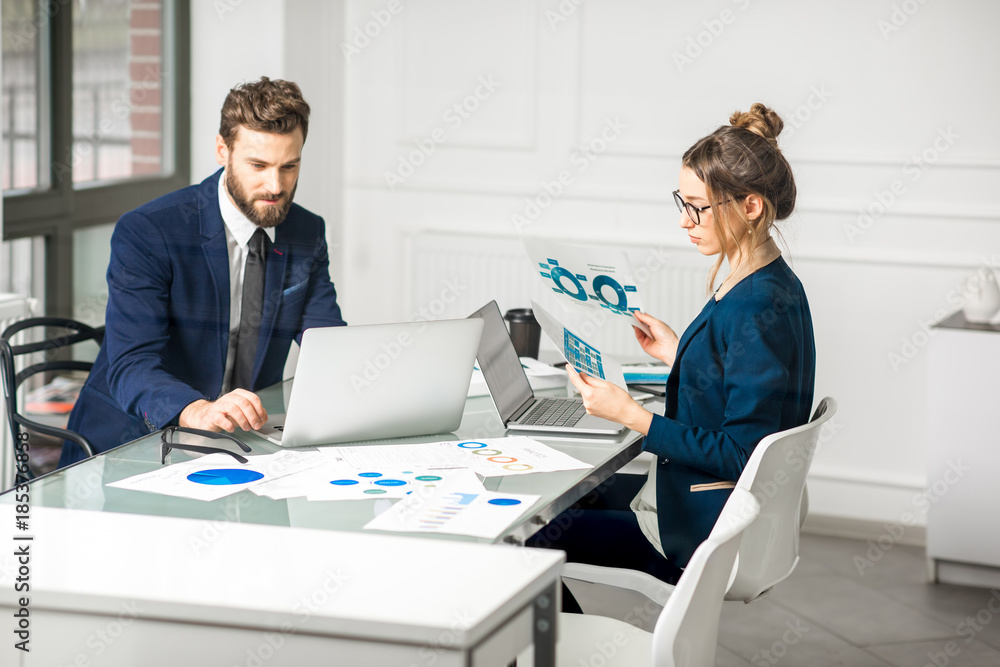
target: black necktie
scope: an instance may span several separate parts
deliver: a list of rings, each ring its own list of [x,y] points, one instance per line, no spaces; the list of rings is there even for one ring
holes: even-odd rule
[[[231,389],[241,388],[252,390],[251,385],[259,332],[262,316],[266,238],[265,232],[259,227],[250,238],[244,274],[239,331],[236,340],[236,350]]]

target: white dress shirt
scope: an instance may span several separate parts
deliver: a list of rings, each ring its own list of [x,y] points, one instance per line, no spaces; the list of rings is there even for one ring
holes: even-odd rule
[[[227,350],[224,375],[220,396],[230,392],[235,356],[234,341],[239,332],[245,267],[249,240],[257,228],[230,200],[225,186],[226,173],[224,170],[219,180],[219,190],[218,197],[226,234],[229,262],[230,298],[229,341]],[[273,245],[275,237],[275,227],[263,229]]]

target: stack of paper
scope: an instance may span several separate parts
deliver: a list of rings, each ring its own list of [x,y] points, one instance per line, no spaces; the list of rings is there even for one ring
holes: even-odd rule
[[[644,364],[630,364],[622,367],[625,381],[630,384],[665,384],[670,373],[672,367],[664,365]]]
[[[311,501],[404,499],[365,528],[404,531],[441,532],[495,538],[535,502],[539,496],[488,493],[479,478],[588,468],[592,466],[530,438],[518,437],[387,445],[326,447],[315,450],[286,449],[269,455],[249,456],[245,465],[224,454],[214,454],[158,468],[108,485],[116,488],[157,493],[211,502],[245,489],[276,500],[304,497]]]
[[[564,387],[568,380],[564,369],[557,368],[533,358],[521,356],[520,360],[526,376],[532,389],[536,391],[547,389]],[[468,393],[469,397],[491,395],[482,372],[477,366],[473,370]]]

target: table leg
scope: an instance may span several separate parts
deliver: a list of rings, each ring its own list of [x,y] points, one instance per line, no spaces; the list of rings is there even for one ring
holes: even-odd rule
[[[558,601],[557,597],[559,582],[552,585],[536,598],[534,602],[534,625],[533,632],[534,654],[534,667],[556,667],[556,646],[557,642],[556,625],[558,610]]]

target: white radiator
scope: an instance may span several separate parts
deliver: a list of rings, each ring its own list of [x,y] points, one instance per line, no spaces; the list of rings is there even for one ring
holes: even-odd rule
[[[502,313],[511,308],[529,307],[532,298],[556,316],[561,312],[551,290],[527,256],[518,238],[436,232],[415,233],[407,242],[407,274],[410,278],[406,304],[408,316],[412,319],[436,319],[465,317],[492,299],[496,299]],[[617,245],[629,254],[644,310],[669,324],[679,335],[702,308],[706,300],[706,280],[711,263],[696,252],[664,248]],[[630,361],[643,355],[629,326],[621,321],[602,327],[596,343],[609,353]],[[543,348],[550,346],[543,336]]]
[[[7,420],[5,401],[0,401],[0,446],[0,490],[8,489],[13,486],[14,476],[14,455],[13,444]],[[32,315],[37,305],[36,300],[13,294],[0,294],[0,332],[16,321]]]

